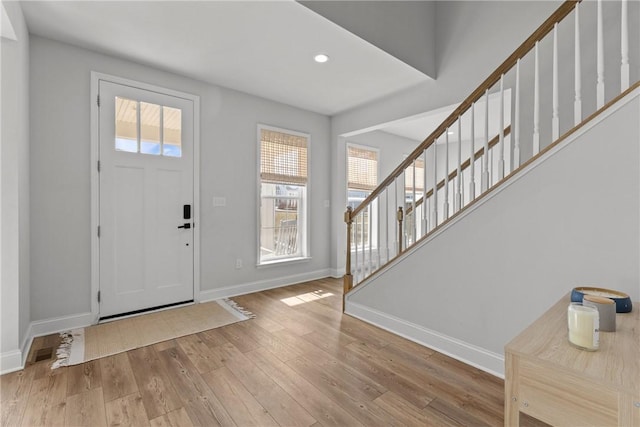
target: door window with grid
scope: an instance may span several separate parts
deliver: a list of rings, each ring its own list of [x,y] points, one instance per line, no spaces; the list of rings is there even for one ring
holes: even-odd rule
[[[296,132],[260,126],[259,131],[260,177],[259,250],[258,259],[261,264],[307,257],[307,211],[306,207],[308,180],[308,153],[309,135],[301,134]]]

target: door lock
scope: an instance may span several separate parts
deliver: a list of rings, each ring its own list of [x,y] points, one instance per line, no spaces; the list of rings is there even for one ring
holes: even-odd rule
[[[191,223],[185,223],[181,226],[179,226],[176,228],[183,229],[190,229],[191,227]]]

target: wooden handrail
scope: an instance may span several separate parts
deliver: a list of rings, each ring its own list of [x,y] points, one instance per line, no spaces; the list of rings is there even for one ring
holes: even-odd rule
[[[431,189],[422,197],[416,201],[415,205],[416,207],[423,203],[424,198],[428,198],[432,196],[434,191]],[[500,135],[498,135],[491,140],[490,140],[488,144],[489,150],[499,143]],[[461,165],[460,170],[463,171],[470,167],[471,162],[471,158],[467,158]],[[484,153],[484,146],[474,153],[474,160],[480,158]],[[448,180],[450,181],[457,177],[457,167],[449,175]],[[505,137],[509,135],[511,131],[511,127],[510,125],[505,128],[503,132],[503,136]],[[445,183],[445,179],[442,179],[437,185],[437,191],[444,187]],[[410,215],[413,210],[413,206],[407,206],[405,215],[407,216]]]
[[[597,117],[633,91],[640,89],[640,81],[637,81],[621,94],[615,97],[601,108],[597,110],[572,129],[565,133],[560,138],[548,145],[537,154],[532,157],[513,170],[511,174],[500,181],[456,212],[437,226],[439,228],[453,221],[458,217],[471,209],[496,190],[505,181],[510,180],[519,175],[531,164],[541,158],[560,144],[576,132],[585,127]],[[432,236],[436,229],[435,229],[422,236],[405,249],[406,251],[419,244]],[[378,268],[370,277],[374,276],[378,272],[384,270],[385,267],[392,264],[403,253],[398,253],[392,258]]]
[[[471,107],[488,90],[499,81],[500,77],[516,65],[517,61],[534,48],[535,44],[553,30],[554,25],[566,17],[581,0],[566,0],[540,27],[515,50],[505,61],[466,98],[417,148],[376,187],[366,199],[355,208],[351,214],[352,217],[356,216],[380,194],[387,187],[415,160],[429,147]]]

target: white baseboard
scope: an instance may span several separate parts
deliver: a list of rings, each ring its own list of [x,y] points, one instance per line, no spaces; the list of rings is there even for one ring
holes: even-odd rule
[[[504,356],[462,341],[396,317],[357,303],[351,302],[347,298],[345,313],[427,347],[482,370],[496,376],[504,379]]]
[[[344,268],[340,269],[331,269],[330,272],[330,276],[333,278],[342,278],[344,275]]]
[[[37,337],[51,334],[89,326],[94,323],[94,316],[89,312],[81,313],[75,315],[65,316],[31,322],[30,328],[32,337]]]
[[[0,356],[0,376],[11,372],[17,371],[23,368],[22,351],[18,349],[10,351],[1,353]]]
[[[94,323],[94,316],[90,313],[82,313],[73,315],[35,321],[30,323],[20,348],[15,350],[0,354],[0,375],[19,370],[24,368],[30,347],[35,337],[44,336],[69,330],[89,326]]]
[[[331,269],[323,269],[317,271],[265,280],[207,290],[200,290],[198,302],[204,302],[262,291],[275,288],[291,285],[299,283],[328,277],[331,273]]]

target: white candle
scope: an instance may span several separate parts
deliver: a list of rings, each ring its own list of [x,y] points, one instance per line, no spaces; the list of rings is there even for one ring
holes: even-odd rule
[[[571,304],[568,308],[568,317],[569,341],[576,346],[589,350],[597,350],[599,346],[599,315],[598,310],[592,307],[588,307],[578,304]]]

